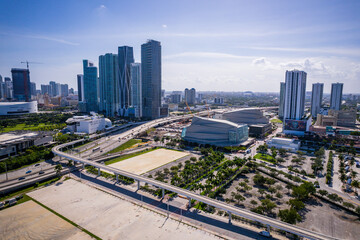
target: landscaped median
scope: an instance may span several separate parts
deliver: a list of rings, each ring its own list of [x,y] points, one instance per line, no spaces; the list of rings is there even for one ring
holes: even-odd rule
[[[255,159],[259,159],[265,161],[275,164],[276,162],[276,160],[271,156],[267,154],[257,153],[254,157]]]
[[[118,147],[108,152],[108,153],[112,154],[110,153],[116,153],[122,151],[131,147],[135,145],[136,144],[141,143],[142,141],[138,139],[130,139],[130,140],[126,142]]]

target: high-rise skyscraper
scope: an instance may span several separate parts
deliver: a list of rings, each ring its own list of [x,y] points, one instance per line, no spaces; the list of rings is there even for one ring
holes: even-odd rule
[[[330,107],[330,109],[339,110],[341,109],[342,96],[343,88],[343,83],[333,83],[331,89]]]
[[[316,118],[318,113],[319,113],[322,105],[323,91],[324,84],[322,83],[314,83],[312,86],[312,90],[311,107],[311,111],[312,117]]]
[[[304,112],[305,103],[306,81],[307,73],[303,71],[294,70],[292,71],[286,71],[285,86],[286,92],[285,90],[284,113],[284,119],[294,119],[299,120],[303,118]]]
[[[134,63],[133,50],[133,48],[128,46],[120,46],[122,47],[118,47],[118,68],[119,66],[118,76],[120,91],[120,113],[119,115],[123,116],[127,116],[127,111],[129,107],[131,104],[131,74],[130,72],[131,64]]]
[[[99,100],[100,98],[99,107],[99,111],[103,113],[107,116],[114,116],[118,114],[119,108],[119,99],[120,101],[119,94],[120,90],[119,85],[119,81],[117,81],[118,57],[116,54],[107,53],[107,54],[99,56]]]
[[[141,45],[141,69],[142,79],[143,113],[143,117],[149,119],[155,119],[160,117],[161,99],[161,43],[157,41],[153,40],[148,40],[146,43]]]
[[[13,88],[14,98],[19,101],[24,101],[28,102],[31,101],[30,82],[30,73],[28,69],[23,69],[11,68],[13,83]]]
[[[30,90],[31,96],[36,96],[36,83],[34,82],[30,82]]]
[[[82,102],[83,96],[83,91],[84,93],[83,87],[84,83],[83,85],[83,76],[82,74],[78,74],[77,77],[78,94],[78,101],[81,102]]]
[[[2,76],[0,74],[0,97],[1,99],[4,98],[4,84]]]
[[[13,97],[13,83],[9,77],[5,77],[4,80],[4,98],[8,100],[11,100]]]
[[[92,111],[97,112],[98,110],[98,84],[97,67],[94,66],[92,62],[90,62],[87,60],[83,60],[83,92],[83,97],[82,101],[84,105],[84,107],[80,107],[82,111],[86,112],[90,112]]]
[[[61,87],[61,91],[59,92],[61,92],[61,96],[63,97],[67,97],[69,94],[68,84],[61,84],[60,87]]]
[[[47,94],[50,95],[51,93],[51,86],[49,85],[41,84],[41,94],[43,95]]]
[[[49,94],[50,97],[55,97],[57,93],[56,86],[56,82],[52,81],[49,82],[51,92]]]
[[[134,109],[135,113],[135,117],[138,118],[142,117],[142,90],[141,71],[141,64],[139,63],[132,63],[131,66],[131,98],[132,106]]]
[[[56,89],[55,92],[56,92],[55,96],[61,96],[62,95],[61,92],[61,84],[60,83],[56,83],[55,87],[56,85]]]
[[[187,87],[185,90],[185,100],[187,104],[191,104],[191,105],[195,104],[196,98],[196,90],[193,88],[190,89],[190,91]]]
[[[285,82],[281,82],[280,85],[280,96],[279,113],[279,118],[282,119],[283,119],[284,115],[284,110],[285,94],[286,89],[285,87],[285,85],[286,87]]]

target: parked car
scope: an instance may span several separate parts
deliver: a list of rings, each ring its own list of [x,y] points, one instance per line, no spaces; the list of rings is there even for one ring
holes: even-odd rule
[[[270,233],[267,231],[263,231],[259,232],[259,235],[269,238],[271,238],[272,237]]]
[[[9,199],[9,206],[15,205],[17,202],[15,198],[11,198],[13,199]]]
[[[4,202],[0,202],[0,209],[4,208],[5,204]]]

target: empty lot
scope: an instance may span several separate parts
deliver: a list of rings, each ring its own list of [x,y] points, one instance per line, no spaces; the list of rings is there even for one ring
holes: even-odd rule
[[[173,239],[177,240],[190,239],[218,239],[215,236],[187,225],[182,224],[176,221],[154,212],[91,187],[74,180],[66,180],[63,184],[50,186],[31,193],[29,195],[40,202],[72,221],[103,239],[155,239],[162,240]]]
[[[142,174],[159,167],[170,162],[188,155],[188,153],[170,150],[164,149],[158,149],[132,158],[131,158],[115,163],[109,165],[109,166],[126,171],[136,174]]]
[[[91,237],[66,221],[34,202],[32,201],[28,201],[21,204],[11,207],[0,212],[0,239],[72,239],[76,240],[91,239]]]

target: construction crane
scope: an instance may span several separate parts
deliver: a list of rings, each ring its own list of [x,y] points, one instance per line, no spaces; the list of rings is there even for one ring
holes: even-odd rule
[[[187,108],[190,113],[191,115],[192,113],[188,104],[187,101],[185,101]]]
[[[205,105],[208,111],[208,118],[210,118],[210,111],[211,109],[209,105],[208,106],[206,99],[205,101]]]
[[[43,64],[39,62],[33,62],[25,61],[20,62],[23,64],[26,64],[28,71],[29,69],[29,63],[32,64]]]

